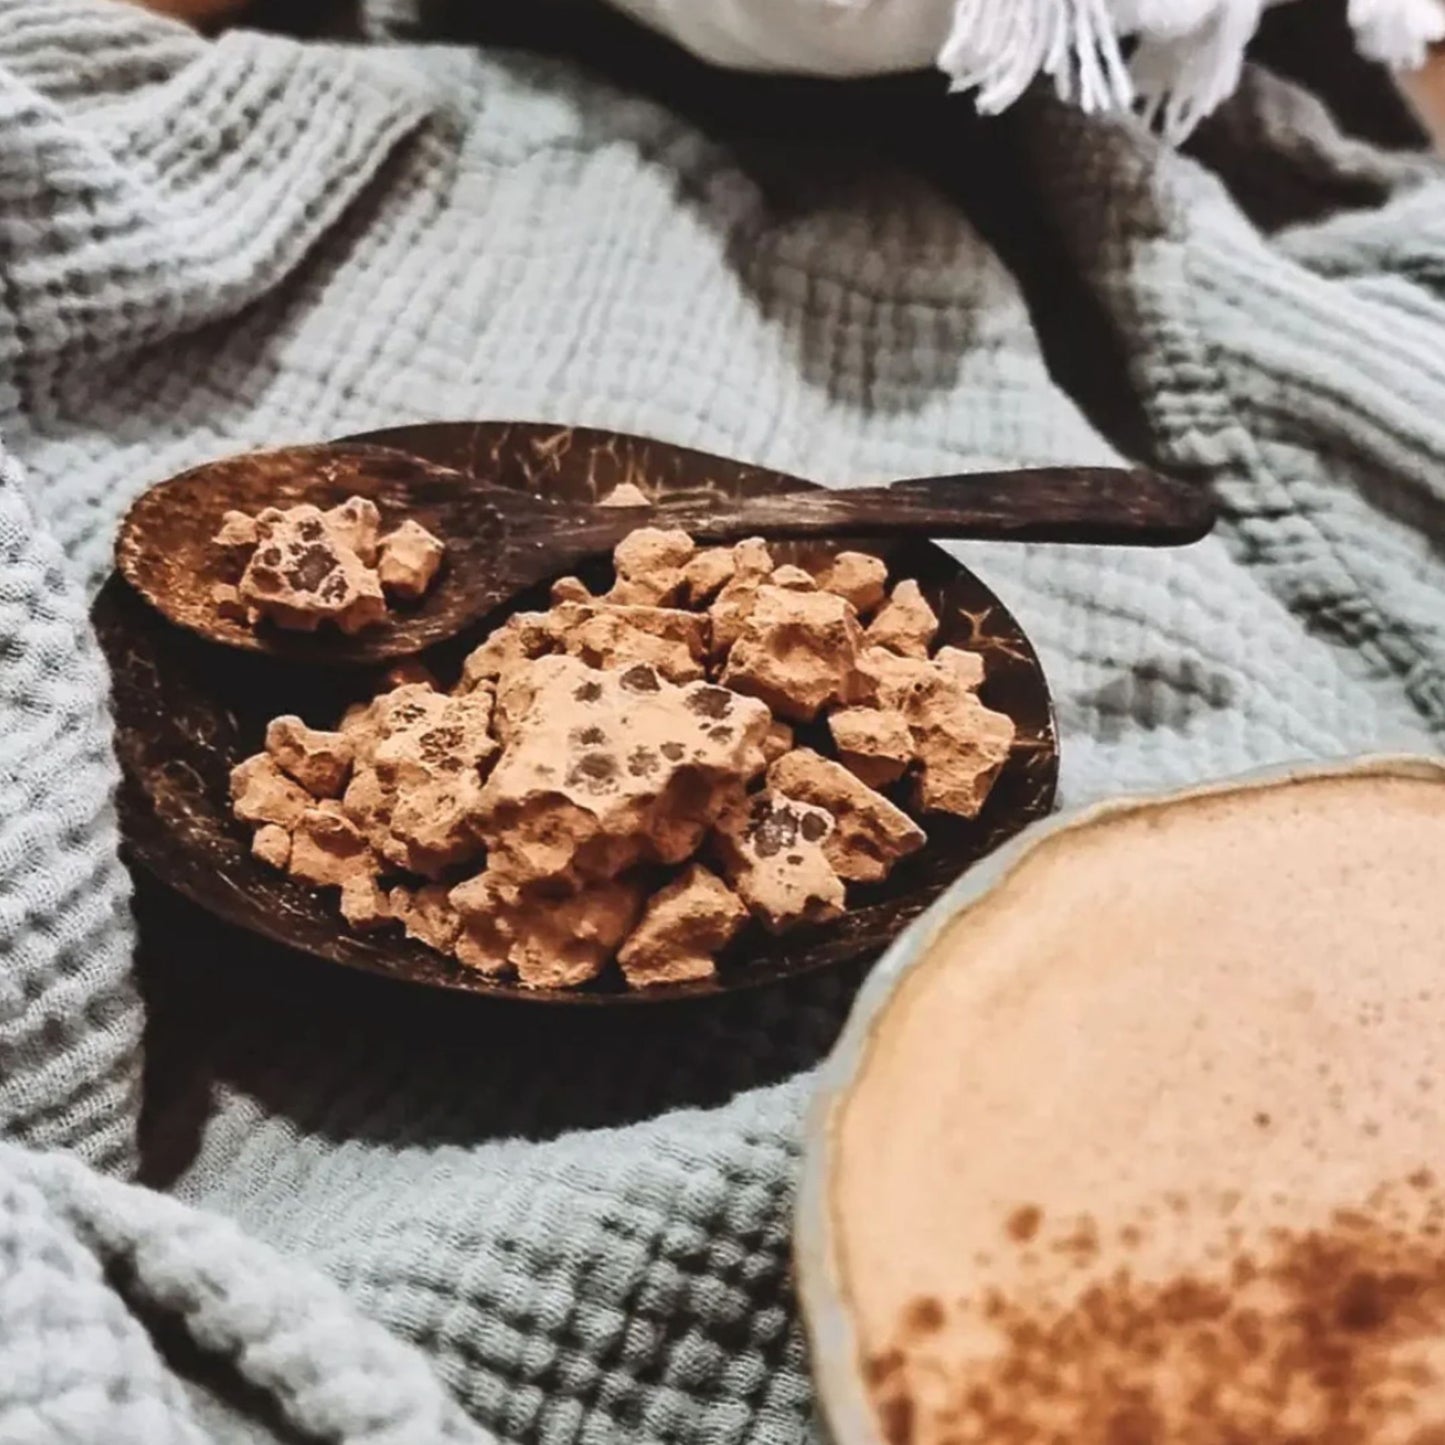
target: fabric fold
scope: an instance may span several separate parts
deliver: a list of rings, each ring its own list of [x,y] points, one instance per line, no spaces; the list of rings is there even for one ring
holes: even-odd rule
[[[61,551],[41,529],[22,487],[19,469],[0,448],[0,709],[4,738],[0,753],[0,1135],[44,1149],[68,1149],[100,1168],[127,1174],[135,1164],[141,1066],[141,1006],[132,974],[129,881],[120,862],[112,797],[117,777],[105,700],[107,677],[87,621],[81,590],[67,573]]]
[[[64,365],[82,351],[90,360],[105,358],[237,313],[293,268],[365,188],[397,143],[423,121],[430,107],[418,78],[400,66],[358,59],[341,47],[308,49],[286,40],[235,32],[208,45],[162,21],[156,66],[167,74],[127,91],[116,78],[135,74],[121,59],[133,46],[136,30],[91,13],[53,12],[45,29],[31,23],[31,7],[21,5],[9,41],[18,48],[87,55],[110,92],[103,105],[93,94],[76,107],[37,88],[37,80],[57,88],[55,66],[5,67],[0,44],[0,123],[7,137],[0,173],[0,259],[6,279],[3,301],[10,339],[0,363],[31,389],[30,406],[45,407],[49,367]]]
[[[192,1412],[182,1383],[152,1337],[180,1334],[203,1369],[230,1368],[239,1383],[263,1394],[281,1419],[306,1438],[343,1440],[361,1445],[486,1444],[488,1435],[467,1420],[418,1355],[356,1315],[336,1290],[246,1239],[230,1225],[131,1186],[97,1178],[69,1159],[26,1154],[0,1144],[0,1353],[8,1366],[0,1396],[0,1437],[14,1444],[103,1439],[119,1445],[160,1445],[208,1439]]]
[[[1224,200],[1219,179],[1187,160],[1161,167],[1157,144],[1124,128],[1104,170],[1093,162],[1097,133],[1050,106],[1031,119],[1031,133],[1052,158],[1062,150],[1078,164],[1050,165],[1045,174],[1078,265],[1093,278],[1130,346],[1138,389],[1154,424],[1159,464],[1210,478],[1228,503],[1237,552],[1308,628],[1348,649],[1347,662],[1397,679],[1432,731],[1445,727],[1445,620],[1440,607],[1445,571],[1435,542],[1445,525],[1445,439],[1437,420],[1445,411],[1445,362],[1438,342],[1445,324],[1445,297],[1432,262],[1445,242],[1445,169],[1379,166],[1383,203],[1289,228],[1274,245]],[[1358,167],[1359,148],[1316,127],[1316,162],[1336,153],[1342,166]],[[1107,233],[1117,233],[1123,207],[1134,223],[1127,243],[1096,251]],[[1310,113],[1287,88],[1272,88],[1273,104]]]

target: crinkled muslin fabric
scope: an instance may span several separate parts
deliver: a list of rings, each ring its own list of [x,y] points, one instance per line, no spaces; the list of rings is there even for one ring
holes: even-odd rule
[[[690,108],[691,78],[666,98],[573,57],[431,40],[375,12],[373,43],[345,45],[230,32],[215,40],[105,0],[0,0],[0,1442],[209,1441],[805,1442],[816,1437],[805,1353],[789,1279],[790,1204],[812,1071],[839,1028],[854,976],[826,977],[701,1009],[571,1015],[457,1004],[277,960],[262,946],[155,906],[119,863],[105,669],[86,619],[121,511],[145,483],[224,452],[430,418],[539,418],[644,432],[840,484],[1001,464],[1145,460],[1217,490],[1227,515],[1216,536],[1185,552],[1125,553],[1045,547],[961,548],[1037,640],[1060,710],[1065,801],[1208,778],[1267,762],[1385,748],[1435,750],[1445,718],[1445,178],[1435,164],[1342,139],[1313,100],[1258,72],[1185,158],[1130,123],[1083,118],[1040,96],[991,126],[931,93],[894,125],[891,92],[820,100],[859,124],[782,127],[749,81],[728,79]]]

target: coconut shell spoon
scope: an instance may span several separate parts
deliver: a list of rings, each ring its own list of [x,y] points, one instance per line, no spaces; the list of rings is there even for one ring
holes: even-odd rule
[[[129,509],[117,539],[117,567],[126,580],[168,620],[219,644],[330,666],[375,664],[412,655],[467,631],[519,593],[609,551],[635,527],[653,525],[680,528],[704,543],[730,542],[754,534],[780,540],[921,537],[1149,546],[1179,546],[1201,539],[1214,525],[1214,506],[1206,491],[1142,469],[1059,467],[936,477],[847,490],[804,490],[738,499],[701,489],[650,507],[595,507],[505,488],[387,447],[336,442],[243,454],[202,465],[150,488]],[[447,545],[442,574],[424,599],[355,636],[253,627],[216,600],[216,585],[235,582],[243,561],[212,541],[229,509],[248,513],[309,502],[324,509],[359,495],[375,502],[387,527],[412,517]]]

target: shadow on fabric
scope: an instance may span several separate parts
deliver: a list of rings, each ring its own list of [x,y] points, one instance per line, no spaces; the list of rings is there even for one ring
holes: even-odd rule
[[[626,1126],[678,1109],[718,1107],[743,1090],[780,1082],[821,1062],[836,1038],[865,967],[854,965],[773,988],[693,1002],[576,1010],[445,993],[383,980],[283,950],[229,927],[145,879],[138,879],[139,969],[147,1010],[145,1111],[141,1126],[142,1178],[164,1188],[183,1174],[194,1157],[218,1090],[256,1100],[266,1113],[289,1119],[300,1132],[339,1142],[366,1138],[398,1148],[553,1138],[572,1131]]]

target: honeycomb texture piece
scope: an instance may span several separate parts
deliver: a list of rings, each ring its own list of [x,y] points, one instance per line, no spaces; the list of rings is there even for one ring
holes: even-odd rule
[[[834,825],[822,849],[837,875],[847,881],[877,882],[887,877],[896,863],[925,845],[926,834],[905,812],[862,782],[844,766],[805,748],[796,749],[773,763],[768,771],[768,786],[784,796],[822,808],[831,816]]]
[[[509,698],[508,745],[484,788],[476,813],[476,830],[489,849],[490,868],[515,881],[610,879],[641,862],[678,863],[691,855],[728,803],[763,767],[761,744],[772,720],[761,704],[705,682],[677,688],[646,663],[604,672],[570,659],[558,659],[516,713]]]
[[[829,592],[796,592],[763,585],[730,653],[720,679],[726,686],[762,699],[781,719],[809,723],[827,706],[845,703],[855,694],[858,654],[863,634],[850,603]]]
[[[769,930],[777,933],[799,923],[821,923],[840,915],[844,906],[845,886],[828,860],[827,845],[835,825],[829,812],[769,790],[737,800],[718,822],[717,838],[728,879],[756,918]]]

